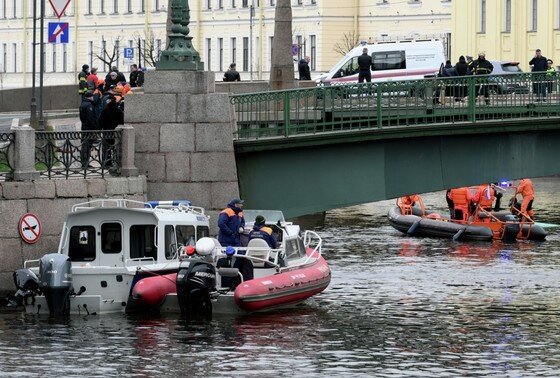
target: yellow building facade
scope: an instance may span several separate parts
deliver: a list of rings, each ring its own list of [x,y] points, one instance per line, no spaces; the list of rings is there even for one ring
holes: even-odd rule
[[[310,56],[312,73],[326,72],[342,57],[335,47],[347,49],[363,41],[375,42],[403,39],[445,38],[451,33],[451,18],[452,0],[292,0],[293,24],[294,64],[305,56]],[[98,67],[102,77],[110,68],[97,57],[118,51],[118,58],[114,63],[121,71],[128,72],[131,62],[123,57],[123,48],[135,47],[134,62],[150,67],[151,63],[147,53],[138,58],[138,41],[145,53],[152,50],[155,54],[165,48],[166,25],[168,0],[72,0],[66,14],[60,21],[69,22],[70,44],[47,43],[45,47],[45,85],[74,83],[83,63]],[[243,79],[267,79],[272,51],[276,0],[190,0],[191,16],[191,34],[195,48],[199,51],[206,69],[216,72],[216,79],[221,81],[222,73],[234,61]],[[0,88],[30,86],[32,65],[32,0],[0,0]],[[57,20],[47,1],[46,24]]]
[[[535,50],[540,48],[544,56],[553,60],[557,66],[560,62],[560,0],[469,0],[469,1],[453,1],[452,22],[453,26],[452,37],[452,54],[455,59],[461,55],[470,55],[475,57],[481,51],[485,51],[487,59],[520,62],[520,67],[526,71],[531,70],[528,63],[535,54]]]

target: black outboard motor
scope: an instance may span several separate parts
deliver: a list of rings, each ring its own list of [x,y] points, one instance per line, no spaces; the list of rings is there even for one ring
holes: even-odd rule
[[[210,296],[216,289],[216,271],[214,265],[208,262],[198,258],[192,258],[182,262],[178,272],[176,281],[177,291],[177,296],[181,310],[183,316],[201,315],[209,317],[212,313],[212,306]]]
[[[503,218],[503,221],[508,222],[515,222],[513,223],[506,223],[505,225],[505,229],[503,235],[502,241],[507,242],[514,242],[517,240],[517,236],[520,230],[520,226],[518,222],[518,219],[513,215],[508,215]]]
[[[55,253],[56,254],[47,254],[40,259],[40,267],[39,274],[40,280],[39,287],[46,299],[51,316],[68,315],[70,310],[70,296],[73,291],[73,282],[71,270],[71,261],[67,255]]]
[[[33,297],[39,294],[39,280],[35,274],[29,269],[19,269],[13,273],[14,284],[15,284],[17,290],[15,294],[7,297],[8,307],[16,307],[23,304],[24,300],[29,297]]]

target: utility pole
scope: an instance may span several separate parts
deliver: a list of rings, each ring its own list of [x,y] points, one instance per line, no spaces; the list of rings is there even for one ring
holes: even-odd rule
[[[41,0],[40,17],[40,56],[39,95],[39,118],[37,130],[41,131],[45,130],[44,124],[43,107],[43,101],[44,103],[43,94],[43,78],[45,62],[44,51],[44,27],[45,5],[45,0]]]
[[[32,49],[32,93],[30,107],[30,123],[33,128],[37,128],[37,114],[36,91],[35,93],[36,85],[36,32],[37,10],[37,1],[33,0],[33,26]]]
[[[250,81],[253,81],[253,19],[255,15],[254,1],[253,1],[250,7],[250,35],[249,46],[250,52],[249,50],[250,71]]]

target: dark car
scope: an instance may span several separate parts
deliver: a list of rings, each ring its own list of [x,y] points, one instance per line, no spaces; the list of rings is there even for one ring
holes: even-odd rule
[[[530,88],[525,78],[519,75],[508,77],[508,75],[521,73],[523,72],[519,66],[519,62],[501,61],[491,61],[494,67],[493,71],[488,79],[489,87],[489,94],[525,94],[530,92]]]

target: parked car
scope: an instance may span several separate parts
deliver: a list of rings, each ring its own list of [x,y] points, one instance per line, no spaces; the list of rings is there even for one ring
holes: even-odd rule
[[[530,92],[530,87],[528,83],[524,81],[524,79],[520,77],[514,77],[508,78],[507,75],[521,73],[523,72],[519,66],[519,62],[503,61],[491,61],[494,67],[493,71],[488,79],[489,85],[489,94],[525,94]]]

